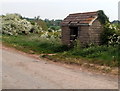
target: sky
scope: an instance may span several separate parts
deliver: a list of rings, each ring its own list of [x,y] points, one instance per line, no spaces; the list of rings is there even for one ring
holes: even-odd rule
[[[0,16],[1,14],[12,13],[16,13],[20,14],[24,17],[34,18],[36,16],[40,16],[41,19],[63,19],[67,16],[72,13],[77,13],[88,12],[100,10],[103,10],[108,17],[109,17],[110,21],[117,20],[118,20],[118,4],[119,0],[1,0],[0,3],[0,8],[3,8],[0,11]]]
[[[120,2],[119,0],[118,7],[118,19],[120,22]]]

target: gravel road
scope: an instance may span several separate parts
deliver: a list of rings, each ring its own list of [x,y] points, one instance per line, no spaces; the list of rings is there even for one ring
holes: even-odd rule
[[[20,53],[14,50],[10,50],[3,48],[1,48],[0,51],[2,51],[2,88],[5,89],[118,89],[118,82],[117,78],[109,76],[101,75],[103,74],[98,74],[82,70],[71,69],[63,66],[58,65],[42,59],[37,59],[28,55]]]

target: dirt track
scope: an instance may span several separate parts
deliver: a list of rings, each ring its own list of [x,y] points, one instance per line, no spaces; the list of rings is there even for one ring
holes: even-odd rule
[[[16,51],[12,50],[3,49],[1,47],[0,51],[2,50],[2,58],[3,56],[2,63],[2,72],[3,70],[2,77],[3,81],[2,82],[2,88],[5,89],[117,89],[118,87],[118,82],[117,78],[106,76],[105,76],[101,74],[97,74],[90,72],[88,72],[83,70],[79,70],[71,69],[58,65],[52,63],[44,60],[42,59],[39,60],[37,59],[24,54],[22,54]]]

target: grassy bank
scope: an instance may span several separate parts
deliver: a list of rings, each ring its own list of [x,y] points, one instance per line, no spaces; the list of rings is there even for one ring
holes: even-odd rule
[[[36,34],[32,34],[30,35],[21,35],[15,36],[3,35],[2,38],[2,42],[6,45],[8,45],[16,48],[25,52],[30,53],[34,53],[38,54],[45,53],[55,53],[62,52],[68,49],[67,48],[67,47],[62,45],[60,41],[60,39],[54,38],[48,38],[40,37],[40,35]]]
[[[77,48],[79,47],[71,48],[71,49],[66,46],[64,46],[61,44],[61,40],[58,38],[53,38],[55,37],[48,38],[40,37],[40,35],[36,34],[33,34],[29,35],[22,35],[14,36],[4,35],[2,36],[2,40],[3,44],[14,47],[19,50],[21,50],[28,53],[37,54],[46,54],[41,57],[46,57],[55,61],[61,61],[67,63],[73,63],[81,65],[81,64],[86,63],[104,65],[104,66],[117,67],[120,60],[120,56],[119,46],[104,46],[106,45],[98,46],[92,46],[85,48]],[[50,55],[52,56],[45,55],[48,54],[52,54],[50,53],[54,53],[57,55]]]

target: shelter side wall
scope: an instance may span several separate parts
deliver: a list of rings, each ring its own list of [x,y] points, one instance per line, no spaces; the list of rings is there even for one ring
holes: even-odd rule
[[[103,27],[99,21],[98,18],[97,21],[96,19],[90,27],[89,25],[89,29],[90,41],[91,43],[100,44],[101,42],[100,38],[101,34],[103,31]]]
[[[62,29],[62,36],[61,40],[62,38],[62,43],[65,45],[69,45],[70,43],[70,30],[68,26],[63,26],[61,27]]]
[[[78,38],[82,44],[88,44],[90,40],[89,39],[89,35],[90,37],[89,32],[89,26],[81,26],[80,25],[79,30]]]

